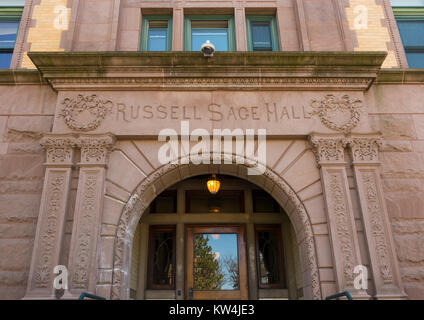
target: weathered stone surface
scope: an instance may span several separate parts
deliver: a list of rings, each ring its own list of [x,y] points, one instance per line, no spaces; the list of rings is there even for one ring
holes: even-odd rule
[[[6,156],[0,156],[0,179],[9,179],[38,180],[44,177],[44,156],[36,155],[28,155],[24,156],[18,155],[8,155]]]
[[[0,223],[0,239],[31,239],[35,237],[36,224],[36,220],[34,219],[33,223],[11,223],[7,224],[3,223]]]
[[[424,234],[411,235],[409,234],[405,235],[401,235],[395,234],[394,236],[397,253],[400,263],[424,263],[424,245],[423,247],[424,239]]]
[[[41,194],[43,186],[43,182],[41,179],[37,181],[0,181],[0,194],[4,194],[29,193],[39,193]]]
[[[411,178],[424,177],[424,155],[419,153],[403,152],[385,152],[380,154],[380,158],[382,162],[382,171],[383,177],[402,178]]]
[[[424,153],[424,141],[412,141],[412,145],[415,152],[417,152]]]
[[[412,152],[413,150],[411,143],[412,142],[406,141],[384,141],[382,146],[381,147],[381,151],[384,152]]]
[[[386,178],[384,179],[383,180],[383,187],[386,192],[424,192],[424,178],[419,178],[413,179],[414,178],[405,179],[407,178],[402,179],[396,178]]]
[[[412,116],[408,115],[389,115],[385,114],[385,115],[372,116],[370,120],[374,131],[381,131],[385,139],[395,140],[410,139],[416,139],[416,134],[413,121]]]
[[[424,200],[422,192],[399,192],[393,193],[385,194],[385,198],[388,210],[389,217],[393,219],[397,218],[414,219],[422,219],[423,217],[422,209],[424,206]]]
[[[41,195],[0,195],[0,223],[23,222],[34,222],[37,220],[39,211],[40,201]]]
[[[53,122],[53,117],[51,116],[10,116],[8,120],[7,126],[8,130],[24,131],[31,132],[50,132],[52,128]]]
[[[401,268],[401,272],[402,278],[404,281],[413,282],[419,282],[424,281],[424,265],[423,265],[419,267],[405,267]]]
[[[411,233],[424,233],[424,220],[404,220],[400,221],[394,221],[391,223],[393,231],[396,234]]]
[[[43,154],[44,152],[43,148],[41,146],[38,142],[34,143],[10,143],[9,141],[8,145],[8,149],[7,150],[8,154]]]
[[[413,118],[414,123],[417,134],[418,139],[424,139],[424,115],[414,115]]]
[[[31,259],[31,255],[33,246],[33,239],[3,239],[0,243],[0,257],[7,257],[7,259],[0,259],[0,270],[28,271]]]

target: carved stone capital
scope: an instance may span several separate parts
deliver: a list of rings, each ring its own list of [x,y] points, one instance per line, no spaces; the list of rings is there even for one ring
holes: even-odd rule
[[[378,155],[379,153],[379,149],[382,143],[380,135],[351,135],[348,139],[348,143],[350,147],[353,161],[356,163],[377,163],[379,159]]]
[[[66,134],[68,135],[45,134],[40,141],[41,146],[47,151],[47,159],[46,163],[49,164],[72,165],[73,161],[73,149],[76,145],[76,139],[74,135]]]
[[[103,134],[101,135],[80,135],[77,141],[77,145],[81,148],[81,165],[107,165],[108,159],[110,152],[113,148],[116,140],[113,134]]]
[[[319,164],[332,163],[344,163],[344,149],[347,145],[347,141],[344,136],[336,135],[326,135],[312,134],[309,138],[310,144],[311,142],[313,152],[314,152],[316,157]]]

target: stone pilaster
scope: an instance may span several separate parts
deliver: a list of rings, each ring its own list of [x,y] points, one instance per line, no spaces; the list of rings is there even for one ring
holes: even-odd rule
[[[83,292],[95,293],[97,262],[97,249],[99,238],[101,213],[103,208],[105,173],[108,160],[109,154],[115,143],[115,139],[113,135],[107,134],[101,135],[80,135],[77,141],[77,145],[81,148],[81,161],[79,164],[80,170],[76,201],[69,259],[69,291],[63,298],[76,298]]]
[[[74,153],[73,149],[76,143],[74,135],[45,134],[39,143],[46,149],[47,159],[45,165],[46,169],[36,232],[28,281],[26,294],[24,299],[56,299],[53,283],[55,276],[53,272],[55,266],[59,265],[60,255],[61,250],[70,189],[71,177]]]
[[[347,141],[344,136],[338,135],[324,135],[314,134],[309,137],[320,168],[321,178],[327,210],[327,218],[332,247],[336,281],[338,292],[349,291],[355,299],[368,299],[369,297],[364,290],[358,290],[354,288],[354,283],[355,275],[354,270],[357,265],[361,265],[361,258],[350,193],[346,170],[346,163],[344,157],[344,151]]]
[[[402,287],[397,258],[395,253],[392,235],[385,203],[379,169],[380,163],[378,157],[379,153],[380,139],[379,135],[351,135],[349,138],[349,143],[352,159],[352,165],[356,182],[362,216],[370,258],[377,299],[397,299],[406,297]]]

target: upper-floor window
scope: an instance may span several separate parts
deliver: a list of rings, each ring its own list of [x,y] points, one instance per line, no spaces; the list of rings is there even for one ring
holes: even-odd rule
[[[3,3],[0,7],[0,69],[9,69],[11,61],[20,21],[23,10],[23,7],[5,7]],[[12,2],[9,3],[12,4]]]
[[[143,51],[170,51],[172,48],[172,18],[169,16],[143,16],[142,30],[141,49]]]
[[[394,7],[393,10],[395,16],[407,59],[410,68],[424,68],[424,0],[417,0],[415,1],[404,1],[401,7]],[[398,1],[392,1],[392,5],[395,5],[399,3]],[[421,7],[417,7],[414,5],[421,5]]]
[[[215,47],[215,51],[234,51],[235,49],[234,20],[232,16],[214,15],[209,16],[199,15],[195,16],[185,16],[185,51],[200,51],[202,44],[209,40]]]
[[[247,15],[246,18],[247,40],[247,46],[249,51],[277,51],[279,50],[277,29],[276,25],[275,16],[259,16]]]

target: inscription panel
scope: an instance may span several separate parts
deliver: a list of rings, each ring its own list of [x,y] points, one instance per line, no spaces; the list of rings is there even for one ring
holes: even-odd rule
[[[118,135],[157,135],[162,128],[170,128],[180,132],[181,121],[189,121],[191,130],[202,128],[208,130],[229,128],[254,129],[267,128],[267,135],[306,135],[314,131],[326,133],[343,132],[366,132],[370,130],[367,118],[363,94],[359,92],[243,92],[214,91],[202,92],[147,92],[60,92],[53,131],[58,132],[88,132],[92,133],[111,132]]]

